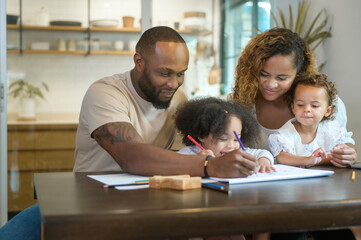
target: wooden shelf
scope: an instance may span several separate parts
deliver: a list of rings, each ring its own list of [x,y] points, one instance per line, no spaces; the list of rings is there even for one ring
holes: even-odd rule
[[[34,50],[26,49],[28,50],[23,50],[23,53],[30,54],[62,54],[60,55],[66,54],[81,55],[85,55],[89,52],[85,51],[78,50],[76,51],[68,51],[48,50]],[[134,51],[92,51],[91,50],[90,55],[133,55],[134,53]],[[7,53],[18,53],[21,51],[17,50],[7,50]]]
[[[13,24],[8,24],[7,27],[7,29],[19,29],[19,25]]]
[[[132,55],[136,52],[132,51],[91,51],[90,54],[93,55]]]
[[[8,48],[7,53],[19,53],[19,50],[17,49],[9,49]]]
[[[84,32],[88,30],[88,28],[87,27],[73,26],[39,26],[23,25],[22,28],[24,30],[31,30],[52,31],[75,31]],[[126,28],[106,27],[92,27],[91,26],[90,31],[99,32],[128,32],[140,33],[142,29],[138,28]],[[20,25],[7,25],[7,29],[20,29]]]
[[[22,26],[23,30],[34,30],[55,31],[76,31],[83,32],[88,30],[88,28],[86,27],[74,26],[38,26],[24,25]],[[95,32],[119,32],[136,33],[140,33],[142,29],[138,28],[128,28],[106,27],[90,27],[90,31]],[[212,33],[210,30],[192,30],[180,29],[176,29],[177,32],[181,34],[189,34],[204,35],[208,35]],[[20,29],[20,25],[10,24],[12,25],[7,25],[7,29]]]
[[[24,28],[22,29],[27,30],[38,30],[55,31],[80,31],[84,32],[88,29],[86,27],[76,26],[28,26],[26,25],[22,27]]]
[[[140,33],[141,31],[141,29],[139,28],[124,28],[108,27],[92,27],[91,26],[90,31],[97,32],[123,32],[136,33]]]
[[[76,50],[78,51],[67,51],[51,50],[34,50],[26,49],[28,50],[23,50],[24,53],[31,54],[70,54],[79,55],[83,55],[87,54],[87,51],[82,51]]]

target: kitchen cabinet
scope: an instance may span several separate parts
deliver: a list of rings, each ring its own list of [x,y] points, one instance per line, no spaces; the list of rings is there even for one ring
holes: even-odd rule
[[[38,202],[34,198],[33,175],[36,172],[57,172],[72,171],[74,164],[75,136],[77,129],[77,114],[63,118],[66,114],[62,118],[61,114],[49,114],[46,116],[39,116],[35,124],[29,121],[17,121],[15,116],[9,115],[8,134],[8,212],[18,212]],[[72,121],[68,121],[71,117]],[[53,119],[57,119],[56,123]]]
[[[34,192],[33,175],[37,172],[68,172],[72,171],[74,164],[75,139],[77,128],[77,114],[38,114],[37,119],[34,123],[23,121],[17,121],[15,115],[8,116],[9,120],[8,129],[8,212],[18,212],[38,202],[34,197]],[[172,151],[177,151],[183,147],[181,136],[178,134],[171,148]]]

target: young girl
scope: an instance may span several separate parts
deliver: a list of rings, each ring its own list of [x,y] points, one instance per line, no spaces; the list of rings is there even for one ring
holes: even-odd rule
[[[331,163],[337,166],[339,164],[329,157],[329,153],[331,153],[342,144],[346,144],[353,148],[354,141],[351,137],[352,133],[348,134],[345,128],[338,123],[338,121],[333,121],[333,117],[334,107],[333,102],[335,101],[337,92],[332,82],[329,82],[325,74],[306,74],[300,76],[297,80],[294,89],[291,89],[289,97],[290,106],[295,116],[279,129],[278,133],[270,135],[269,140],[269,145],[272,152],[276,158],[278,163],[296,166],[304,166],[308,167],[320,164]]]
[[[283,164],[297,166],[304,166],[308,167],[321,164],[326,164],[331,163],[336,166],[340,166],[328,155],[344,143],[352,147],[355,143],[351,137],[352,133],[348,134],[345,128],[338,123],[333,117],[334,107],[333,102],[335,101],[337,92],[333,83],[329,82],[325,74],[305,74],[299,76],[294,87],[290,92],[289,99],[290,105],[295,117],[287,122],[285,125],[280,128],[277,134],[271,134],[269,138],[269,145],[272,152],[276,158],[278,163]],[[351,228],[356,240],[361,240],[361,226]]]
[[[198,154],[203,155],[221,156],[229,152],[240,148],[240,145],[233,131],[237,133],[242,142],[246,146],[255,146],[257,143],[257,138],[259,129],[258,125],[251,114],[246,109],[235,103],[215,98],[203,98],[189,101],[178,108],[175,114],[175,124],[177,128],[183,136],[183,143],[187,146],[178,151],[178,153],[190,155],[194,155]],[[269,151],[257,149],[245,148],[246,151],[256,157],[259,172],[266,172],[274,171],[273,162],[273,156]],[[207,240],[238,239],[245,239],[242,234],[237,236],[206,238]],[[269,235],[266,233],[264,234],[254,234],[253,239],[258,240],[265,239],[269,239]],[[197,141],[206,151],[195,145],[188,137],[188,135]]]
[[[237,133],[245,146],[252,147],[257,144],[257,138],[259,129],[257,123],[249,112],[238,104],[215,98],[203,98],[190,101],[180,106],[175,113],[175,124],[177,128],[183,136],[183,143],[187,146],[177,152],[182,154],[193,155],[199,154],[204,155],[221,156],[229,152],[241,147],[233,131]],[[256,157],[258,168],[260,172],[273,171],[273,156],[269,151],[265,150],[246,148],[246,151]],[[188,134],[206,149],[204,151],[193,143],[188,137]]]

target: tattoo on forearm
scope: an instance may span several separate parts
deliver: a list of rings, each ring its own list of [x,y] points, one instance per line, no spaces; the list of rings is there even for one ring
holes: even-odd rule
[[[108,141],[112,144],[119,142],[124,142],[131,141],[137,138],[137,134],[134,128],[130,125],[129,125],[122,123],[121,124],[117,123],[110,123],[112,124],[107,124],[100,127],[94,132],[94,138],[98,141]]]

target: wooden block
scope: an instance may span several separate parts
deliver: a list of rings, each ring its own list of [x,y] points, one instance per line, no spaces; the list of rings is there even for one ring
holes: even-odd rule
[[[201,177],[191,177],[188,175],[177,175],[173,176],[154,176],[149,178],[149,187],[152,188],[159,189],[163,188],[181,190],[193,189],[197,188],[201,188]]]

